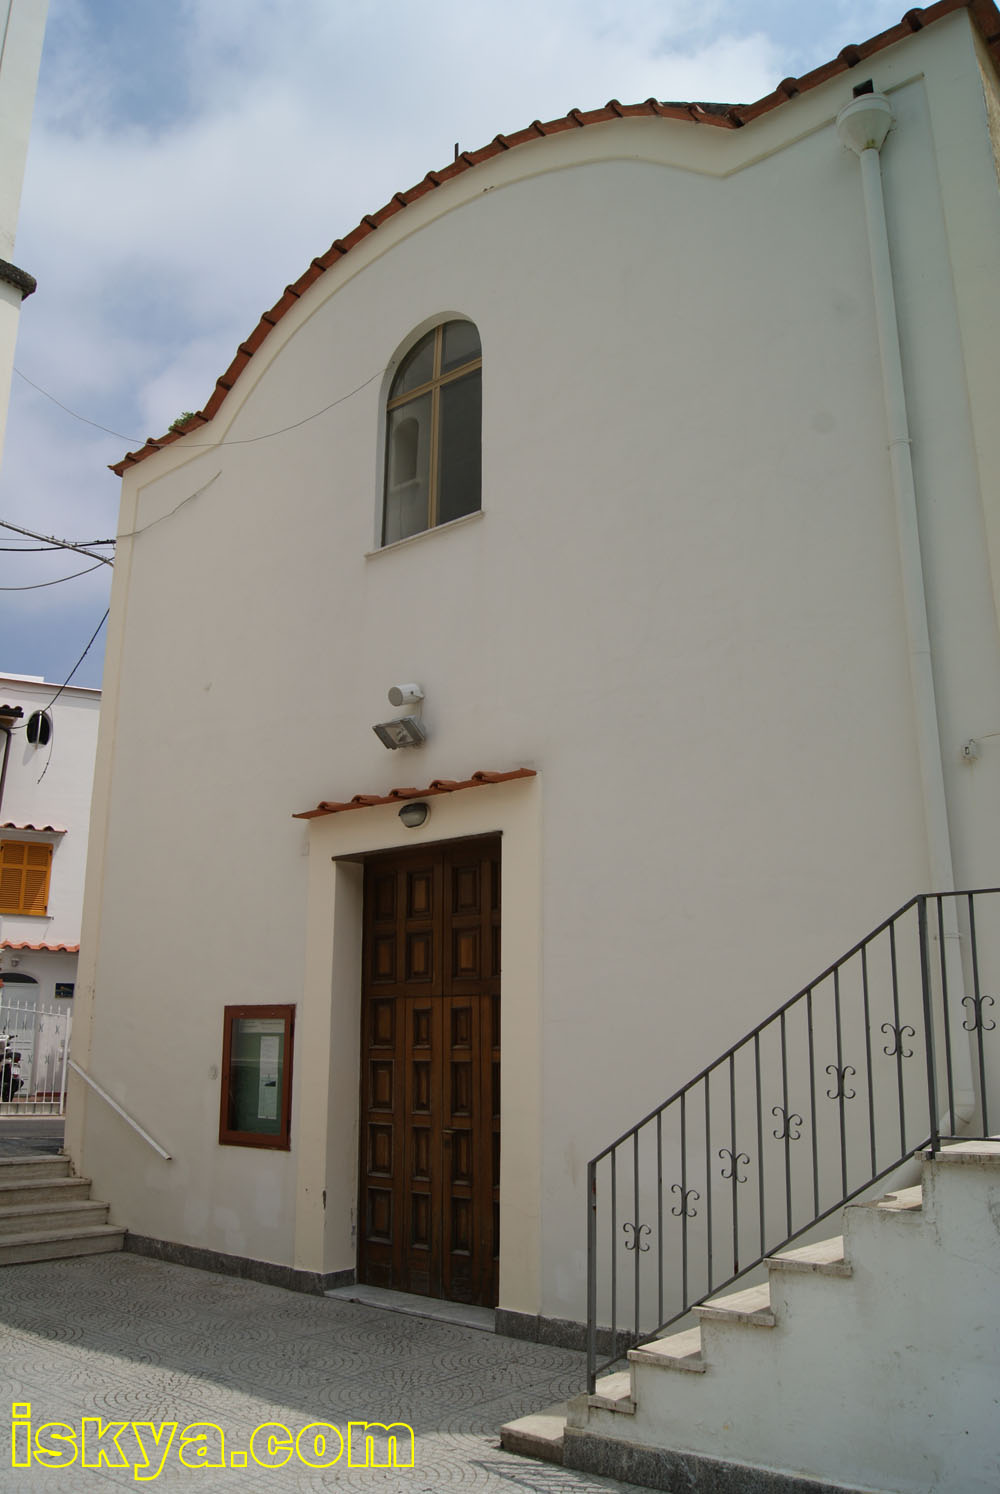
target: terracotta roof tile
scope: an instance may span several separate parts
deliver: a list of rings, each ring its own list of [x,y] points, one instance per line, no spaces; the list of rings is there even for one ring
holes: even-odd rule
[[[407,787],[394,789],[383,795],[373,794],[357,794],[347,801],[323,801],[314,809],[294,814],[294,818],[311,819],[361,808],[423,798],[466,789],[536,776],[535,771],[524,767],[505,772],[477,771],[465,780],[434,779],[426,788]]]
[[[0,944],[0,950],[46,952],[54,952],[79,953],[80,944],[51,944],[42,942],[34,943],[3,940]],[[0,980],[2,980],[2,972],[0,972]]]
[[[46,833],[61,834],[67,833],[65,826],[48,823],[44,824],[31,822],[5,822],[0,825],[0,830],[33,831]]]
[[[566,116],[545,122],[535,119],[529,126],[511,135],[498,134],[489,144],[472,152],[464,151],[447,167],[427,173],[422,182],[404,192],[397,192],[383,207],[365,217],[344,239],[337,239],[325,254],[313,260],[305,272],[261,318],[256,328],[241,346],[198,417],[203,422],[212,418],[258,347],[298,297],[343,256],[397,212],[443,183],[507,150],[564,131],[619,119],[646,115],[728,129],[737,129],[866,60],[876,53],[956,11],[967,9],[1000,70],[1000,13],[994,0],[939,0],[932,7],[909,9],[898,24],[862,43],[846,45],[835,58],[799,78],[784,78],[773,92],[750,104],[664,103],[651,98],[639,104],[623,105],[614,98],[605,107],[585,112],[573,107]],[[128,454],[110,468],[118,475],[194,428],[190,420],[184,425]]]

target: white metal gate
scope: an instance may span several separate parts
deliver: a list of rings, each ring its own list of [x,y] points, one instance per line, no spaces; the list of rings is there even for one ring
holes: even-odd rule
[[[14,998],[0,988],[0,1115],[64,1114],[72,1013],[44,1003]]]

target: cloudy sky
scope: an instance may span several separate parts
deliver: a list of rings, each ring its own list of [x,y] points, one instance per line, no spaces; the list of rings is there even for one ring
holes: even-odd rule
[[[0,487],[0,518],[73,540],[104,539],[115,533],[119,483],[106,465],[187,410],[202,408],[243,337],[312,258],[390,197],[451,160],[455,141],[468,150],[531,122],[619,98],[748,102],[900,19],[904,0],[507,0],[502,6],[474,0],[60,0],[51,0],[14,258],[40,285],[24,307]],[[67,552],[14,554],[4,549],[0,574],[0,590],[0,669],[63,682],[108,605],[108,568],[53,586],[37,586],[91,564]],[[100,685],[103,630],[74,681]]]

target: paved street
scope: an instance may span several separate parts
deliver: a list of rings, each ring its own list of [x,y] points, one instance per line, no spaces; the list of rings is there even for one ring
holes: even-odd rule
[[[129,1427],[119,1443],[131,1466],[93,1468],[11,1467],[10,1404],[29,1402],[34,1435],[45,1421],[63,1421],[79,1435],[82,1418],[159,1423],[178,1423],[172,1447],[162,1433],[158,1452],[146,1432],[151,1459],[144,1478],[158,1490],[263,1494],[267,1491],[400,1490],[421,1494],[469,1487],[487,1494],[598,1494],[631,1486],[517,1458],[499,1450],[497,1432],[502,1422],[576,1393],[583,1380],[583,1357],[572,1352],[507,1339],[469,1328],[326,1298],[313,1297],[122,1253],[0,1268],[0,1490],[18,1494],[111,1493],[114,1488],[139,1487],[132,1474],[142,1455]],[[346,1453],[327,1472],[305,1466],[290,1443],[311,1422],[333,1423],[346,1434],[349,1420],[409,1423],[416,1433],[414,1468],[348,1470]],[[177,1458],[184,1427],[199,1421],[214,1423],[224,1433],[226,1469],[185,1469]],[[289,1429],[289,1461],[282,1468],[238,1467],[255,1427],[276,1421]],[[213,1431],[202,1455],[217,1461],[219,1436]],[[325,1456],[311,1441],[302,1445],[317,1462]],[[267,1459],[265,1433],[252,1444]],[[104,1436],[109,1459],[117,1460],[113,1443]]]
[[[0,1159],[39,1155],[56,1155],[62,1148],[64,1129],[64,1118],[56,1116],[21,1117],[0,1116]]]

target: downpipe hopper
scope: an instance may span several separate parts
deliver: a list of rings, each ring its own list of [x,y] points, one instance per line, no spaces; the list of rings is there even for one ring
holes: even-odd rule
[[[894,122],[894,115],[890,101],[883,94],[872,92],[857,96],[839,112],[836,125],[841,142],[859,156],[866,150],[880,151],[891,126]]]

